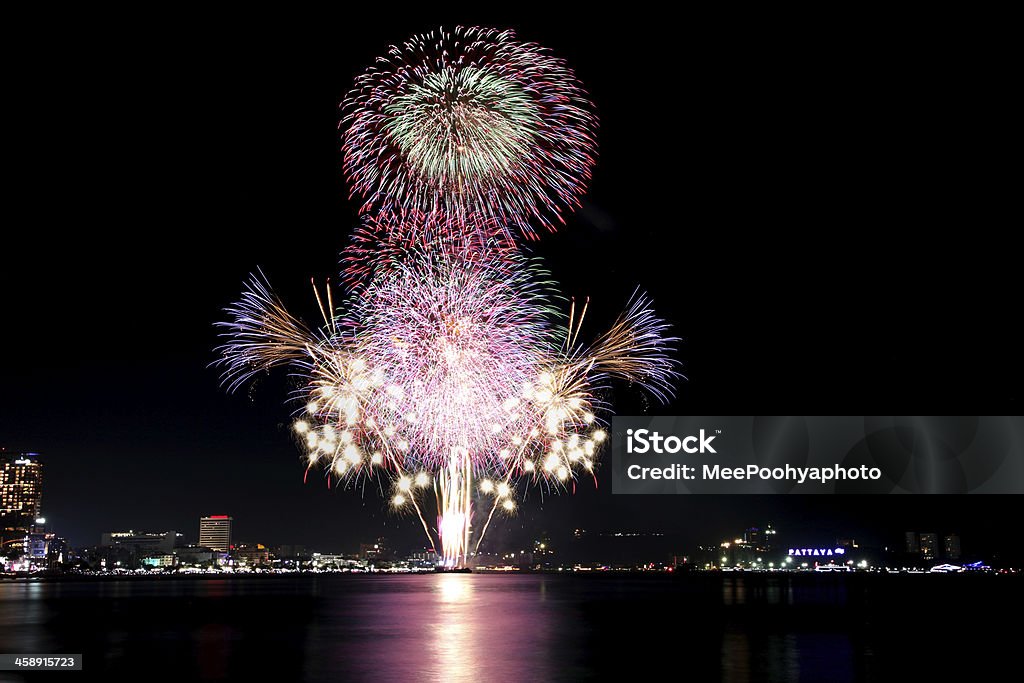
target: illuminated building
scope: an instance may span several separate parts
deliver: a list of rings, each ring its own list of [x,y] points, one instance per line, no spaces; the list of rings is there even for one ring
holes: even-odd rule
[[[706,547],[699,547],[698,563],[708,567],[712,566],[762,568],[768,565],[767,554],[773,550],[776,539],[777,531],[769,522],[764,528],[756,527],[749,527],[745,529],[742,536],[721,542],[717,548]]]
[[[176,557],[173,553],[155,553],[149,555],[141,560],[141,564],[148,567],[157,568],[172,567],[175,565]]]
[[[67,540],[53,533],[46,533],[45,536],[47,548],[47,555],[48,564],[51,568],[64,563],[67,559],[68,549],[69,551]]]
[[[943,540],[943,556],[948,559],[959,559],[961,554],[961,543],[959,535],[954,533],[944,535]]]
[[[38,460],[38,453],[9,454],[0,452],[0,538],[4,551],[16,550],[20,552],[25,552],[25,537],[30,532],[35,521],[41,513],[42,477],[42,465]]]
[[[759,554],[755,545],[745,540],[746,534],[744,538],[737,538],[731,541],[723,541],[720,545],[719,551],[721,556],[716,564],[720,566],[737,567],[745,566],[753,568],[759,560]]]
[[[130,530],[121,532],[106,532],[101,535],[101,546],[113,546],[117,545],[131,548],[135,550],[142,550],[158,552],[171,553],[176,546],[180,544],[183,535],[174,531],[151,533]]]
[[[751,547],[755,552],[771,552],[777,532],[770,523],[765,528],[751,527],[745,530],[742,542]]]
[[[905,532],[905,552],[909,554],[919,554],[921,549],[917,533],[912,531]]]
[[[312,567],[320,569],[333,569],[356,568],[364,566],[359,561],[341,554],[331,553],[327,554],[319,553],[312,553]]]
[[[440,562],[436,551],[432,548],[426,548],[421,551],[412,553],[408,559],[411,564],[417,564],[421,566],[435,566]]]
[[[906,553],[913,555],[917,555],[924,560],[932,560],[937,559],[941,556],[948,559],[959,559],[961,552],[959,535],[953,533],[947,534],[941,537],[941,546],[940,537],[937,533],[929,532],[906,532]]]
[[[48,550],[46,534],[42,532],[32,532],[26,537],[25,554],[31,559],[36,561],[45,560],[48,555]]]
[[[241,563],[250,566],[255,566],[268,565],[270,562],[270,553],[268,548],[262,544],[238,544],[234,550],[234,554]]]
[[[223,552],[229,551],[231,544],[231,529],[233,518],[227,515],[214,515],[200,518],[199,542],[200,546]]]
[[[187,546],[176,548],[174,553],[178,559],[179,564],[192,565],[204,565],[219,564],[222,560],[225,554],[208,548],[194,545]]]
[[[938,541],[938,536],[936,533],[928,532],[919,534],[920,544],[920,551],[922,558],[927,560],[936,559],[938,555],[939,546]]]
[[[368,561],[377,560],[390,559],[390,555],[386,539],[381,536],[375,543],[369,544],[360,544],[359,559]]]
[[[0,516],[3,520],[4,527],[11,527],[27,530],[41,514],[42,476],[42,465],[38,460],[38,455],[33,453],[19,454],[4,454],[0,458]]]

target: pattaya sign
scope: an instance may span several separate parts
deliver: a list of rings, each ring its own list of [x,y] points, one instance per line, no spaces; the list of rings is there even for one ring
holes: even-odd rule
[[[788,555],[795,557],[830,557],[836,555],[845,555],[845,548],[789,548]]]

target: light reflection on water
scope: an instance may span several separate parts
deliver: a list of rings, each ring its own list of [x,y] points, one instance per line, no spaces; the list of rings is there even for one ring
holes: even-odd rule
[[[324,611],[331,615],[346,614],[346,620],[331,618],[319,629],[310,651],[322,651],[330,643],[335,643],[331,660],[312,658],[310,675],[328,678],[331,671],[345,670],[370,679],[378,675],[410,677],[416,680],[472,681],[489,680],[556,680],[563,676],[552,643],[571,637],[571,627],[556,605],[545,604],[541,596],[548,580],[531,577],[494,577],[452,573],[415,577],[388,577],[372,590],[355,594],[323,591]]]
[[[692,680],[755,681],[886,680],[899,670],[917,671],[923,662],[915,653],[955,647],[994,662],[1014,651],[988,632],[983,642],[967,643],[965,631],[919,630],[919,620],[971,620],[1008,601],[1004,586],[914,576],[912,581],[811,577],[796,579],[696,575],[679,577],[430,574],[415,576],[313,576],[41,582],[0,582],[0,653],[85,653],[85,668],[110,680],[139,680],[138,671],[158,671],[163,678],[210,680],[277,677],[281,681],[404,680],[429,681],[545,681],[617,678],[626,666],[639,672],[673,671]]]
[[[424,653],[424,661],[436,664],[435,673],[445,672],[453,681],[473,680],[475,671],[481,670],[483,663],[474,661],[474,653],[487,650],[484,639],[488,630],[480,621],[487,616],[477,612],[480,606],[476,604],[472,581],[466,575],[444,574],[436,577],[437,581],[438,605],[436,609],[438,622],[435,629],[429,652]]]

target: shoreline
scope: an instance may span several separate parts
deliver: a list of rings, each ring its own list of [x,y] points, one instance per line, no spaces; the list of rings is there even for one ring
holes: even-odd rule
[[[193,581],[233,579],[279,580],[293,578],[349,577],[354,578],[394,576],[434,576],[440,574],[469,574],[483,576],[570,576],[583,579],[606,577],[678,581],[724,579],[737,579],[759,581],[771,579],[834,581],[839,580],[851,581],[900,580],[905,577],[935,576],[944,577],[954,575],[966,580],[1024,577],[1024,572],[974,572],[954,573],[932,572],[903,572],[897,573],[875,572],[720,572],[714,571],[676,572],[623,570],[589,571],[529,570],[513,571],[474,570],[470,572],[390,572],[386,571],[364,572],[254,572],[135,574],[88,575],[78,574],[18,577],[0,577],[0,584],[65,583],[78,583],[124,581]]]

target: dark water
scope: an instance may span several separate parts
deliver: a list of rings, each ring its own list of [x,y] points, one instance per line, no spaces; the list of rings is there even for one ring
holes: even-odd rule
[[[151,579],[0,584],[0,653],[84,653],[85,677],[109,680],[223,680],[338,681],[361,680],[517,681],[666,678],[699,681],[830,681],[947,679],[962,672],[977,680],[989,672],[1012,671],[1021,647],[1021,583],[1016,577],[912,576],[787,576],[747,575],[631,576],[485,575],[445,574],[440,575],[263,577],[216,579]],[[85,680],[80,672],[47,675]],[[0,680],[23,680],[16,674],[0,674]]]

